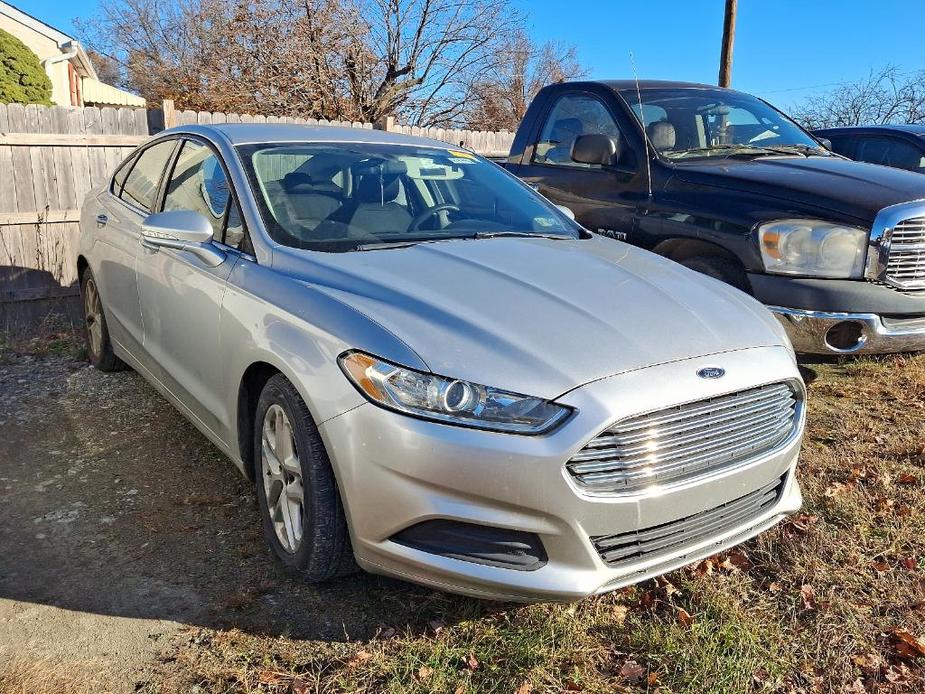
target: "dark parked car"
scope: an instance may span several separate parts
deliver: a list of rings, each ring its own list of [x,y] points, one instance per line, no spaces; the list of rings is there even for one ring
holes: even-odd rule
[[[814,136],[830,140],[832,151],[855,160],[899,168],[925,174],[925,125],[884,125],[882,126],[861,126],[821,129],[813,131]]]
[[[786,327],[796,350],[811,353],[895,352],[925,349],[925,178],[904,171],[852,161],[828,151],[813,136],[766,102],[741,92],[697,84],[651,81],[588,81],[553,84],[538,92],[517,132],[506,167],[558,204],[569,207],[586,228],[651,250],[747,291],[770,307]]]

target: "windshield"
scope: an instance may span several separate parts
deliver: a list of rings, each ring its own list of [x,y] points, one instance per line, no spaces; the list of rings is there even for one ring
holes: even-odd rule
[[[774,154],[831,155],[794,122],[759,99],[746,94],[719,89],[683,88],[679,89],[642,89],[638,98],[634,90],[623,95],[636,115],[642,122],[652,145],[663,155],[671,159],[734,155],[738,153],[755,155]]]
[[[361,143],[275,143],[238,147],[271,238],[284,245],[332,252],[369,249],[378,245],[516,234],[578,238],[579,230],[565,215],[494,164],[464,150]]]

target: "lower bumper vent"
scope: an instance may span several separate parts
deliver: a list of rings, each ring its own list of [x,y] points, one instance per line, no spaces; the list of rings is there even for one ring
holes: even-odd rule
[[[592,537],[592,541],[603,561],[613,567],[666,555],[695,544],[735,527],[745,524],[761,515],[776,504],[782,494],[786,475],[760,489],[722,505],[693,515],[653,527],[613,535]]]
[[[425,552],[480,564],[524,571],[533,571],[547,564],[547,556],[540,538],[536,534],[444,519],[433,519],[416,524],[392,536],[393,542]]]

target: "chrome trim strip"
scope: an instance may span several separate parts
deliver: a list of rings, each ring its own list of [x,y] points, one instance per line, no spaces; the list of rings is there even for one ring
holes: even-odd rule
[[[589,442],[567,462],[566,469],[583,492],[599,495],[630,495],[648,492],[655,488],[664,489],[719,474],[752,462],[786,447],[802,427],[803,391],[789,382],[778,382],[674,406],[630,417],[612,424]]]
[[[901,222],[906,220],[925,216],[925,198],[902,203],[883,208],[877,213],[871,230],[865,274],[866,279],[878,281],[902,290],[916,289],[925,287],[925,281],[917,280],[906,282],[892,278],[887,274],[895,227]]]
[[[925,320],[921,317],[911,317],[907,319],[885,319],[874,313],[841,313],[814,311],[773,306],[768,306],[784,327],[796,352],[810,354],[868,354],[925,351]],[[863,327],[862,337],[857,346],[847,350],[834,349],[826,342],[826,334],[833,325],[845,321],[859,322]]]

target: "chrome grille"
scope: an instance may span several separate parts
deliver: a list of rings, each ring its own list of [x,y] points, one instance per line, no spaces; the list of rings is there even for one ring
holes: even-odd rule
[[[891,237],[889,254],[886,266],[886,277],[901,288],[913,288],[925,286],[925,217],[915,217],[900,221],[895,226]]]
[[[632,492],[656,484],[676,483],[747,461],[777,448],[788,439],[798,423],[798,398],[792,387],[784,382],[760,387],[688,403],[622,420],[593,439],[567,463],[567,468],[579,484],[590,491],[606,493]]]
[[[635,531],[606,536],[591,537],[591,540],[604,562],[612,567],[637,561],[650,559],[672,553],[744,524],[762,515],[776,503],[780,497],[786,475],[758,490],[720,506],[671,522]]]

